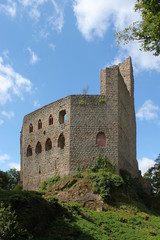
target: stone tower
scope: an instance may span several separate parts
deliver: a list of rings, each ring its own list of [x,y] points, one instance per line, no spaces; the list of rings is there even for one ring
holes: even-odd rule
[[[101,70],[101,95],[72,95],[52,103],[29,114],[24,117],[21,138],[21,177],[24,189],[36,189],[42,181],[52,176],[57,172],[61,175],[72,173],[79,167],[86,167],[95,162],[96,158],[100,155],[107,155],[108,158],[115,163],[117,172],[121,169],[125,169],[129,171],[133,177],[138,177],[138,167],[136,157],[136,128],[134,106],[134,82],[131,58],[129,57],[122,63],[117,66],[114,66]]]

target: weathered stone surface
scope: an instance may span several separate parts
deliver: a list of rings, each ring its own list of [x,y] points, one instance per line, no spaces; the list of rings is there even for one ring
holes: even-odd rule
[[[92,188],[92,184],[90,179],[88,178],[84,178],[76,183],[71,187],[70,188],[65,190],[66,191],[59,191],[59,193],[57,195],[59,201],[68,202],[68,201],[81,203],[80,204],[84,207],[88,207],[98,211],[102,211],[104,207],[104,203],[101,197],[93,192]],[[54,188],[52,190],[52,194],[55,193]]]
[[[57,172],[61,175],[66,175],[73,172],[78,168],[85,168],[94,162],[99,155],[107,155],[108,158],[115,163],[117,172],[121,169],[127,169],[133,177],[138,177],[138,167],[136,157],[136,127],[134,107],[134,83],[132,66],[130,57],[121,64],[101,70],[101,95],[73,95],[59,100],[41,108],[29,114],[24,117],[21,135],[21,178],[24,189],[35,190],[43,180],[55,175]],[[98,138],[101,134],[101,139],[96,139]]]

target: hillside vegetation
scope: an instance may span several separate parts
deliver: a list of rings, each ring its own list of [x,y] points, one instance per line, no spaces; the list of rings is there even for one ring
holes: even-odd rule
[[[160,214],[159,203],[159,199],[154,200],[149,196],[144,193],[139,183],[131,178],[130,174],[125,171],[121,172],[121,177],[115,174],[114,166],[104,157],[98,159],[96,165],[83,172],[78,169],[74,176],[69,176],[61,178],[57,175],[43,182],[40,187],[39,192],[35,192],[16,190],[9,191],[5,190],[0,190],[0,239],[4,240],[12,239],[21,240],[27,239],[34,240],[96,240],[139,240],[143,239],[148,240],[160,240]]]

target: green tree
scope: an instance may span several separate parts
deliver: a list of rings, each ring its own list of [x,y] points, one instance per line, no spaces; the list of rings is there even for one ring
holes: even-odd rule
[[[140,42],[141,44],[141,50],[153,52],[154,55],[157,56],[160,54],[160,0],[137,0],[135,6],[135,11],[139,11],[141,14],[142,19],[143,20],[134,22],[122,31],[116,33],[118,46],[122,41],[123,44],[127,44],[130,40],[136,40]]]
[[[156,163],[160,163],[160,154],[159,154],[155,161]]]
[[[156,196],[160,196],[160,163],[157,163],[147,171],[144,175],[144,177],[149,178],[151,180],[151,184],[153,192],[154,195]]]
[[[19,171],[15,169],[10,169],[10,170],[6,172],[8,176],[8,189],[12,190],[12,188],[13,190],[15,186],[19,183],[20,179],[20,171]]]
[[[18,171],[15,169],[11,169],[6,172],[4,172],[0,170],[0,187],[1,189],[10,190],[14,189],[17,184],[19,183],[20,179],[20,171]]]
[[[0,188],[3,189],[7,189],[8,187],[8,185],[9,177],[7,173],[0,170]]]

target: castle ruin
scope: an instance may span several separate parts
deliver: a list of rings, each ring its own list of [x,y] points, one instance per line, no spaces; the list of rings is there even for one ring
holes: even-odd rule
[[[29,190],[36,190],[42,181],[58,173],[62,176],[74,172],[78,167],[85,168],[94,162],[99,155],[105,155],[115,164],[117,173],[121,169],[125,169],[129,171],[133,177],[138,177],[138,166],[136,158],[136,128],[134,104],[134,82],[131,58],[129,57],[122,63],[116,66],[109,67],[101,71],[101,84],[100,95],[72,95],[59,100],[45,106],[29,114],[24,117],[21,135],[21,179],[23,183],[23,188]]]

